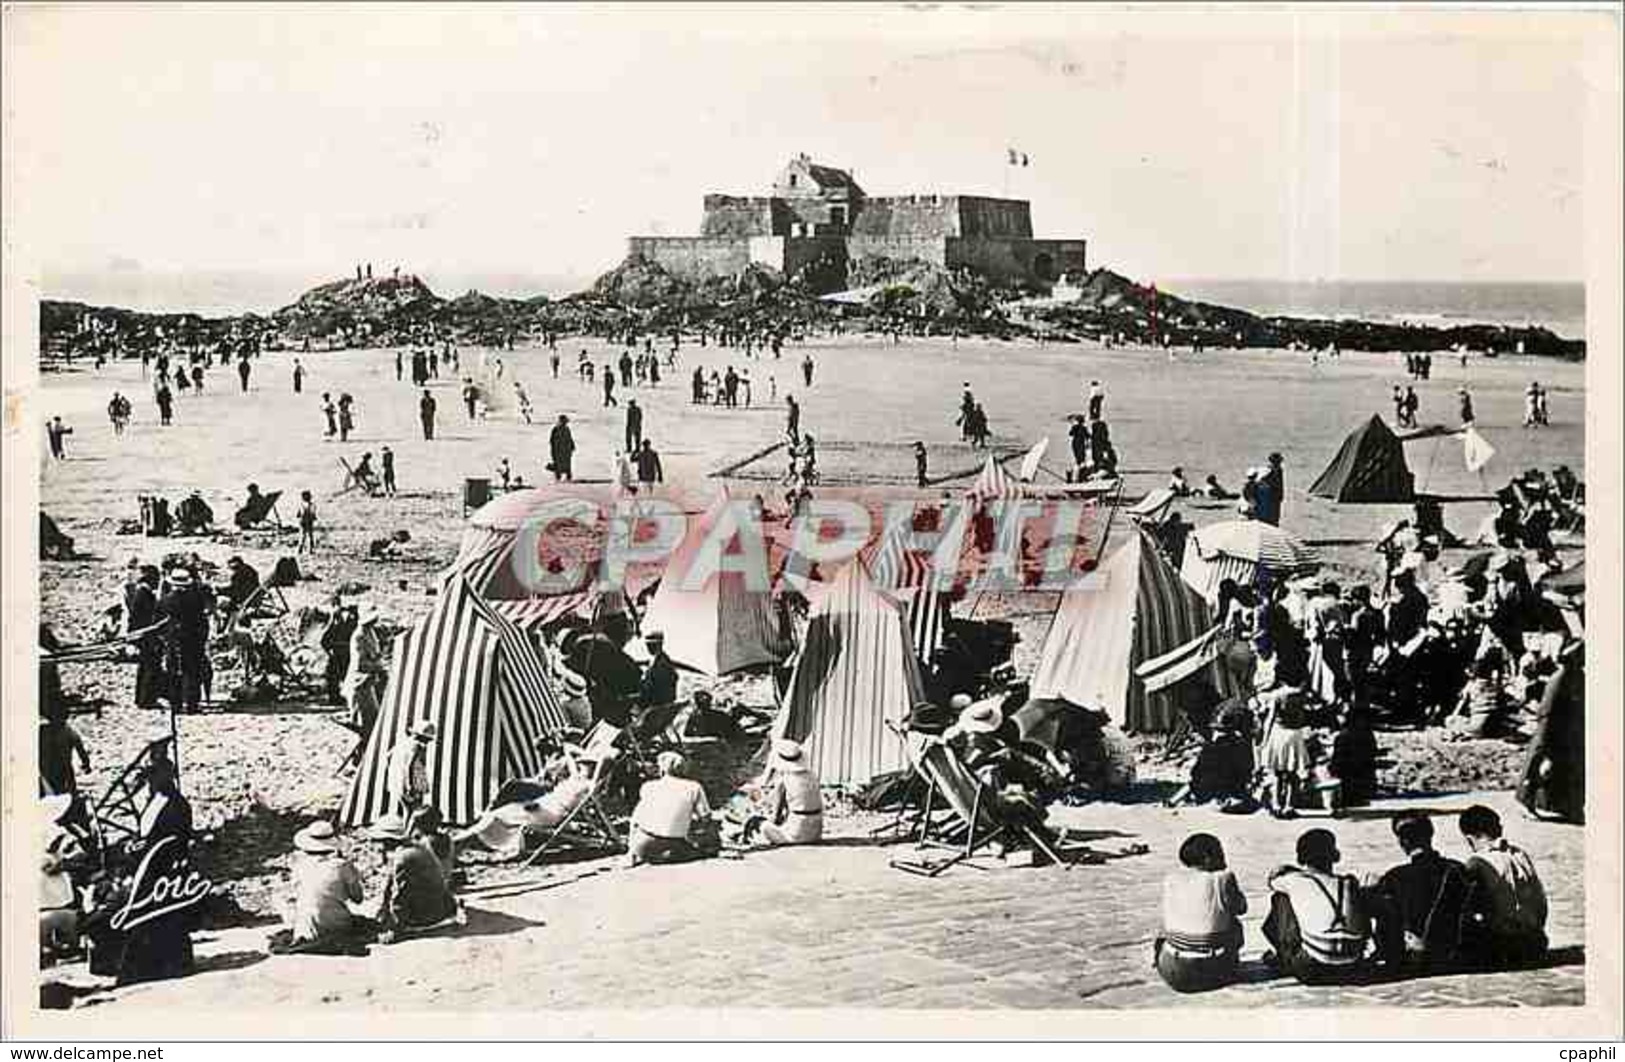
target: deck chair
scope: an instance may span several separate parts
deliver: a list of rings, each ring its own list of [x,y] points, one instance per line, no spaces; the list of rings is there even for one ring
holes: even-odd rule
[[[526,859],[522,867],[531,867],[562,839],[603,847],[613,854],[623,851],[626,845],[600,802],[608,780],[610,763],[622,753],[615,744],[623,731],[600,721],[590,729],[579,748],[567,748],[567,753],[578,763],[585,763],[590,769],[591,788],[585,797]]]
[[[375,478],[371,476],[358,475],[356,470],[341,456],[338,460],[345,473],[343,486],[333,497],[339,497],[358,489],[369,497],[376,496],[381,490],[381,483]]]
[[[154,760],[164,758],[173,760],[174,739],[168,735],[151,741],[128,763],[94,808],[95,827],[101,836],[104,849],[109,843],[138,837],[144,804],[141,796]]]
[[[977,778],[949,746],[940,742],[927,745],[913,760],[915,768],[928,783],[926,802],[918,818],[917,849],[934,848],[952,853],[948,858],[935,860],[921,858],[912,860],[894,857],[888,865],[906,872],[933,878],[1013,834],[1026,840],[1058,865],[1067,866],[1048,839],[1032,827],[1000,821],[986,785]],[[941,818],[933,817],[934,805],[939,799],[951,815]]]
[[[268,525],[279,531],[286,529],[276,507],[282,491],[272,491],[261,494],[237,510],[234,516],[234,523],[239,529],[246,530]]]

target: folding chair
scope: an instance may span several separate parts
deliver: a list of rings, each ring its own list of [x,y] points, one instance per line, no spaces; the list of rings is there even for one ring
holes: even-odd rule
[[[273,491],[258,495],[236,511],[233,520],[238,529],[246,530],[262,527],[268,523],[278,532],[286,529],[277,510],[277,504],[282,491]]]
[[[603,809],[601,799],[609,777],[609,766],[622,753],[614,746],[623,731],[600,721],[589,730],[580,749],[567,751],[575,762],[589,764],[591,771],[591,788],[587,794],[524,862],[523,867],[531,867],[561,839],[567,837],[577,843],[584,842],[606,848],[612,853],[623,851],[625,844],[609,816]]]
[[[344,470],[345,475],[343,485],[333,497],[340,497],[354,490],[360,490],[369,497],[375,496],[381,489],[380,483],[372,477],[358,475],[355,469],[351,467],[345,458],[341,457],[337,459]]]
[[[172,760],[173,737],[165,736],[150,741],[136,757],[128,763],[95,806],[93,816],[105,848],[109,841],[138,838],[140,830],[140,820],[144,807],[141,795],[154,761],[160,758]]]
[[[1055,863],[1067,866],[1048,839],[1029,825],[1001,822],[989,798],[988,787],[979,780],[948,745],[935,740],[911,757],[915,767],[929,785],[925,804],[916,821],[918,831],[916,849],[935,848],[954,853],[942,860],[892,858],[889,863],[893,868],[932,878],[969,859],[1013,833],[1025,839]],[[951,814],[941,819],[933,818],[934,805],[939,797]]]

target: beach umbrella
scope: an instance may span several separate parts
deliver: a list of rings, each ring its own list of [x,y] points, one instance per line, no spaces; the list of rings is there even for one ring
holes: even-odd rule
[[[1262,577],[1276,580],[1315,571],[1321,562],[1318,552],[1287,532],[1261,521],[1239,520],[1213,524],[1193,532],[1188,542],[1180,572],[1183,579],[1210,601],[1217,601],[1220,583],[1228,577],[1242,586],[1252,586]]]

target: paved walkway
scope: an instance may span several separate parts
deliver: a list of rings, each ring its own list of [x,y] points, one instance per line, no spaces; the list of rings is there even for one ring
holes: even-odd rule
[[[1267,869],[1289,858],[1295,835],[1316,820],[1289,823],[1189,809],[1174,813],[1155,806],[1103,806],[1063,810],[1066,822],[1108,861],[1066,868],[957,867],[935,881],[889,869],[888,857],[908,850],[876,848],[860,837],[839,837],[817,849],[781,850],[685,866],[628,870],[609,860],[553,868],[546,876],[468,896],[472,921],[459,935],[373,948],[373,958],[261,957],[266,929],[224,931],[198,942],[203,971],[184,980],[120,990],[107,1010],[153,1007],[433,1009],[719,1007],[1078,1008],[1402,1005],[1413,1007],[1578,1005],[1584,1001],[1582,830],[1525,821],[1504,794],[1428,800],[1442,812],[1482,799],[1501,808],[1512,838],[1533,853],[1551,894],[1552,965],[1541,970],[1432,978],[1348,988],[1309,988],[1269,976],[1258,960]],[[1220,835],[1250,901],[1243,983],[1205,995],[1181,997],[1167,989],[1149,966],[1149,944],[1157,928],[1159,883],[1183,837],[1200,828]],[[1348,871],[1379,871],[1399,858],[1384,816],[1334,822]],[[1460,854],[1453,819],[1440,819],[1440,849]]]

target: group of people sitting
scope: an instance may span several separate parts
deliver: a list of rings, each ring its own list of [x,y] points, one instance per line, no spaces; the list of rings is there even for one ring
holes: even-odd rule
[[[1467,851],[1463,860],[1449,858],[1434,850],[1434,823],[1426,813],[1404,812],[1391,819],[1392,833],[1405,860],[1380,875],[1358,876],[1337,871],[1341,856],[1334,833],[1320,828],[1306,830],[1296,841],[1295,862],[1277,867],[1266,878],[1270,906],[1260,929],[1270,949],[1263,954],[1264,965],[1308,985],[1344,985],[1380,977],[1413,976],[1456,971],[1510,969],[1540,962],[1547,950],[1547,896],[1531,857],[1504,837],[1499,815],[1489,807],[1475,804],[1459,814],[1458,828]],[[1201,832],[1187,837],[1177,854],[1181,865],[1163,880],[1162,928],[1153,945],[1153,964],[1167,985],[1182,993],[1211,990],[1237,979],[1244,937],[1240,917],[1248,912],[1248,901],[1217,837]]]
[[[568,825],[595,790],[595,780],[610,758],[629,755],[622,749],[590,750],[561,744],[536,778],[507,783],[491,807],[466,829],[448,832],[438,811],[422,801],[428,785],[422,769],[426,750],[437,738],[432,725],[416,727],[388,766],[389,787],[400,810],[371,827],[367,835],[384,848],[387,867],[378,900],[366,905],[363,882],[331,822],[317,820],[293,838],[297,852],[286,927],[271,938],[273,952],[352,954],[374,941],[386,943],[468,921],[455,890],[464,876],[457,865],[460,852],[486,850],[513,859]],[[817,843],[824,836],[821,784],[799,743],[775,740],[763,775],[742,787],[734,806],[719,814],[683,754],[668,749],[655,756],[655,777],[643,781],[625,827],[626,865],[678,863],[750,848]]]

